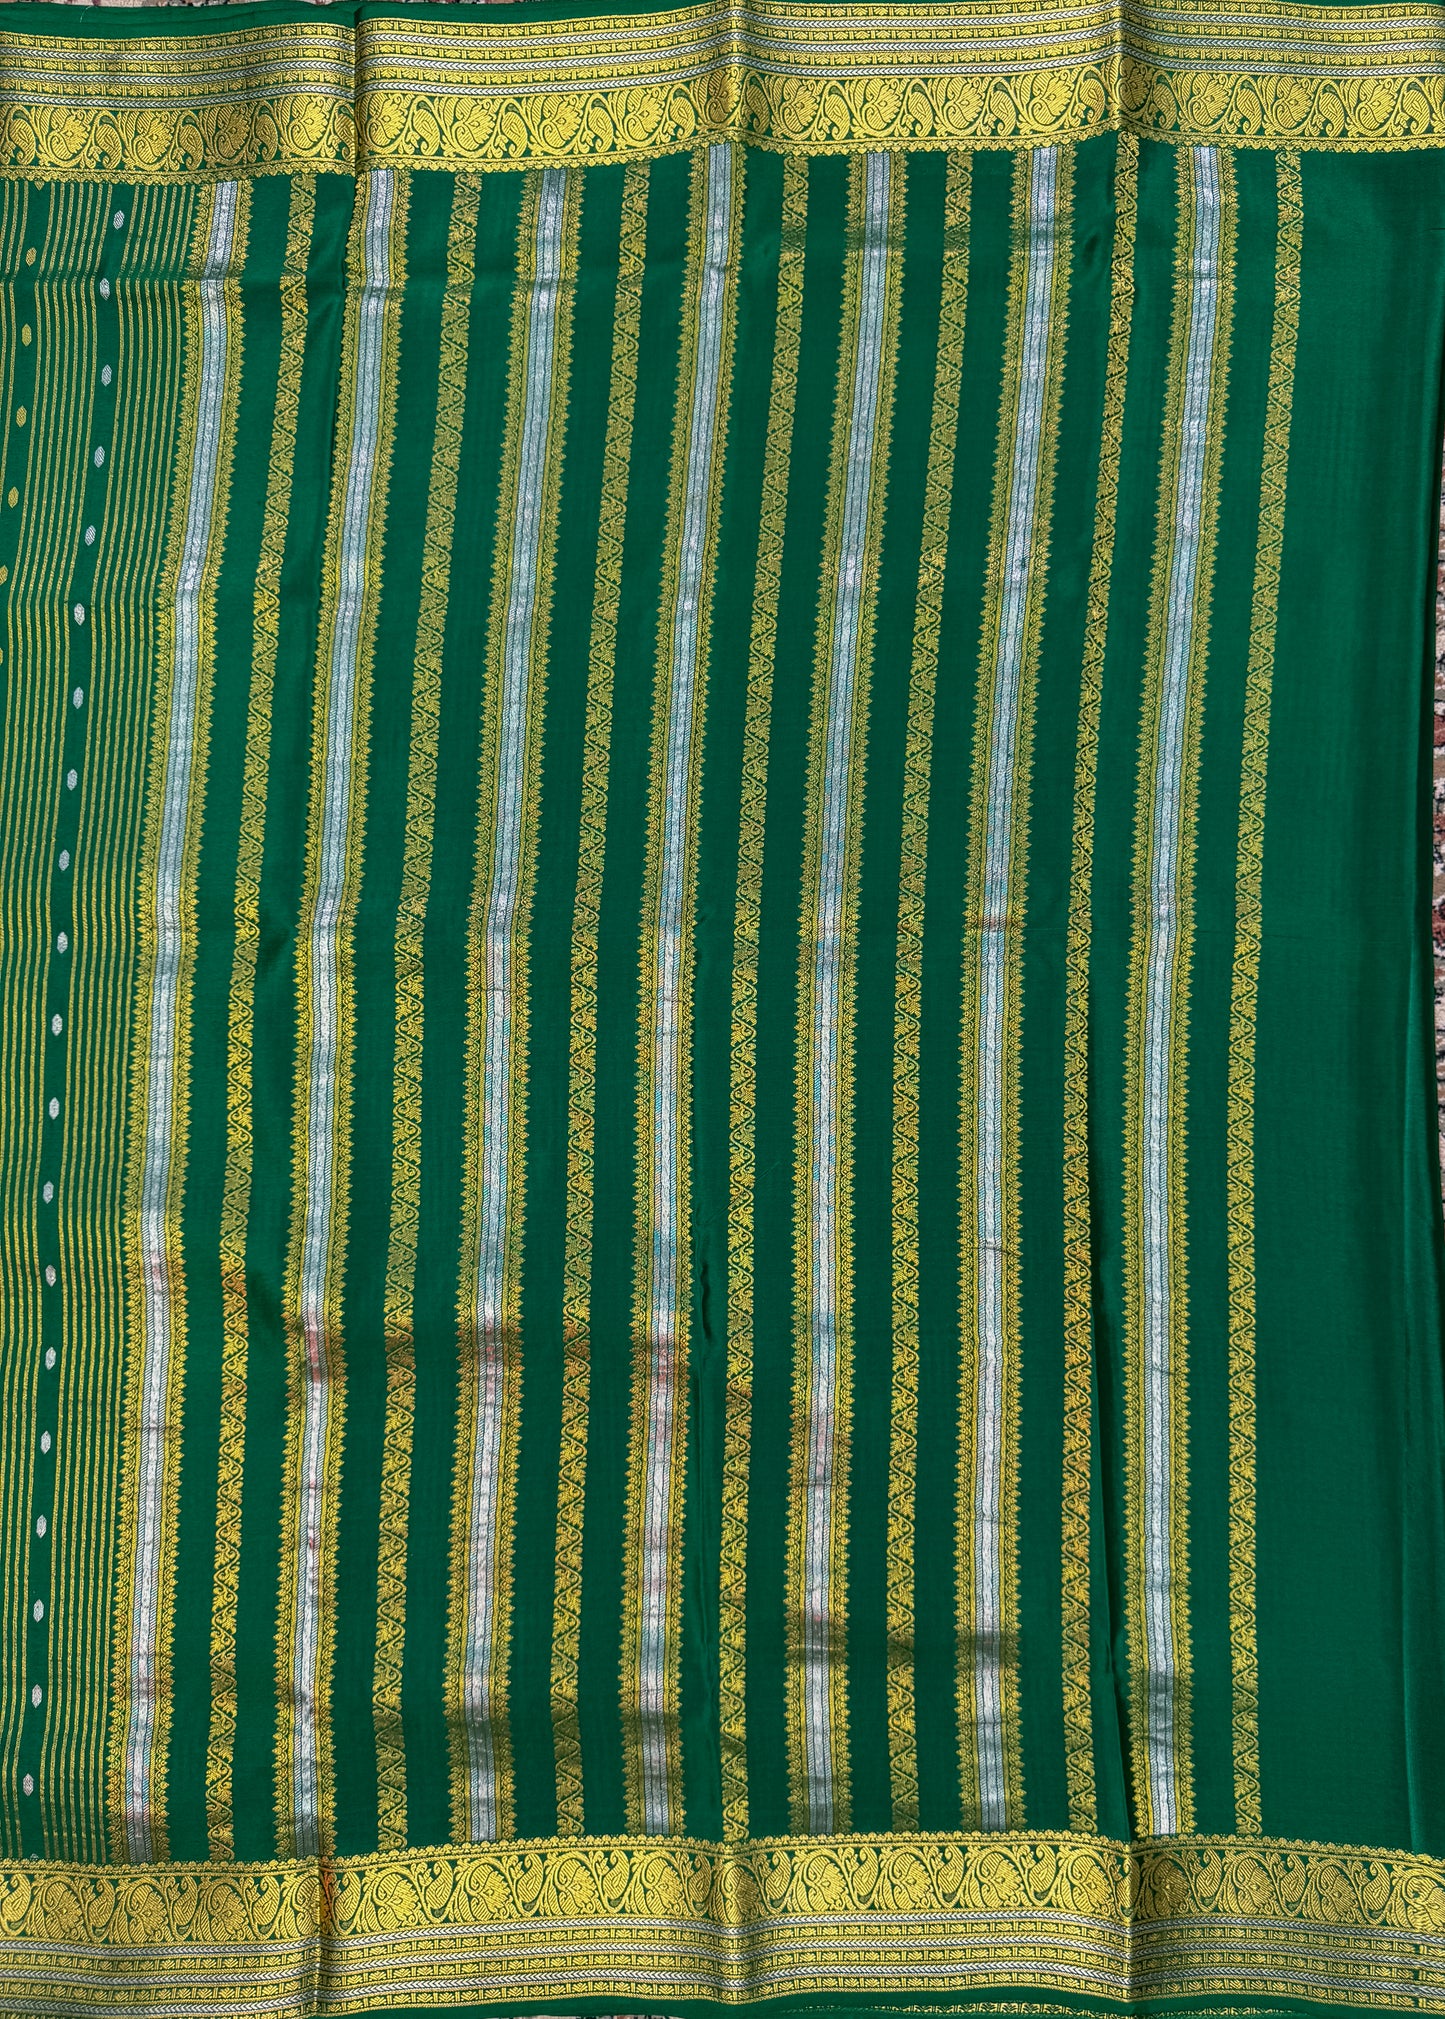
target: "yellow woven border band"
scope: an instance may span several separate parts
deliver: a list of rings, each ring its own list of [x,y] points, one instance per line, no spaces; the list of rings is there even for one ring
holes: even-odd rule
[[[357,25],[309,22],[150,38],[0,34],[0,168],[27,175],[193,177],[305,168],[346,170],[375,165],[478,169],[646,158],[728,136],[770,148],[822,154],[885,147],[1014,146],[1073,139],[1120,126],[1171,140],[1335,148],[1410,147],[1445,142],[1445,6],[1298,6],[1263,0],[1225,6],[1214,0],[1118,0],[1083,5],[963,0],[931,5],[801,5],[788,0],[715,1],[657,13],[526,24],[480,15],[454,21],[365,16]]]
[[[865,1993],[885,1981],[893,1993],[1074,1992],[1116,2003],[1209,1994],[1445,2010],[1445,1863],[1403,1854],[1241,1839],[1183,1839],[1132,1847],[1085,1837],[967,1836],[776,1840],[728,1847],[641,1839],[479,1846],[307,1864],[81,1868],[30,1863],[0,1871],[0,2008],[75,2013],[93,2003],[111,2019],[162,2009],[173,2014],[259,2014],[296,1999],[323,2016],[386,2006],[602,1996],[658,2001],[705,1997],[735,2004],[790,1994]]]

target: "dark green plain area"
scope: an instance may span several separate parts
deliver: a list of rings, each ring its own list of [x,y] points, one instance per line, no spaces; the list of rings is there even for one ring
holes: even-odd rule
[[[1441,1243],[1429,1066],[1420,1033],[1430,1023],[1428,730],[1445,320],[1445,158],[1318,154],[1305,157],[1302,297],[1266,811],[1257,1124],[1261,1760],[1264,1814],[1272,1832],[1322,1840],[1445,1849],[1445,1759],[1436,1715],[1440,1653]]]
[[[219,34],[280,25],[314,26],[319,22],[349,28],[369,20],[425,20],[448,21],[477,17],[470,9],[440,0],[325,0],[313,6],[308,0],[228,0],[223,10],[210,6],[151,5],[134,8],[81,8],[60,0],[13,0],[3,26],[6,33],[113,39],[147,39],[162,36],[214,37]],[[658,7],[633,0],[566,0],[505,0],[506,13],[489,19],[520,23],[579,22],[616,16],[682,11],[679,7]],[[707,0],[682,0],[682,7],[705,4]]]
[[[1145,1995],[1122,2004],[1087,1997],[1071,1991],[1023,1982],[1013,1985],[991,1985],[986,1993],[974,1998],[951,1991],[934,1996],[909,1989],[890,1996],[835,1994],[824,2003],[809,1997],[757,1998],[744,2003],[673,1997],[665,1999],[667,2019],[716,2019],[719,2012],[735,2012],[749,2019],[881,2019],[897,2019],[904,2014],[969,2014],[981,2019],[1015,2019],[1022,2014],[1078,2014],[1080,2019],[1358,2019],[1362,2007],[1321,2000],[1252,1997],[1234,1991],[1216,1998],[1159,1998]],[[542,2015],[564,2001],[569,2015],[626,2015],[636,2008],[637,2000],[569,1996],[563,2001],[492,2001],[435,2007],[450,2019],[524,2019]],[[418,2006],[401,2009],[367,2008],[367,2019],[414,2019]]]

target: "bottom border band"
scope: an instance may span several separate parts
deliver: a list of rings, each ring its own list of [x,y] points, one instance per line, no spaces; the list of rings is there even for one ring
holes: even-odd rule
[[[0,2009],[15,2015],[361,2013],[378,2008],[589,1997],[747,2004],[768,1998],[872,1994],[981,1997],[994,1987],[1128,2003],[1222,1996],[1445,2011],[1445,1862],[1404,1853],[1238,1838],[1165,1839],[1129,1846],[1095,1837],[1000,1835],[839,1837],[715,1844],[653,1839],[586,1839],[456,1847],[301,1863],[78,1867],[33,1861],[0,1869]]]

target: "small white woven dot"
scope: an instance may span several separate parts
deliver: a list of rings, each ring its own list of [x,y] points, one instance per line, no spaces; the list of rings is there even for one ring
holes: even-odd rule
[[[69,850],[62,850],[58,859],[59,867],[62,872],[68,870],[71,858]]]
[[[56,1013],[52,1019],[51,1027],[53,1035],[60,1035],[63,1028],[63,1021],[60,1014]]]
[[[93,524],[87,526],[84,533],[84,538],[86,546],[93,545],[96,537],[96,529]]]
[[[105,459],[105,452],[103,446],[97,446],[93,453],[93,462],[97,468],[103,466]]]
[[[67,951],[69,943],[67,934],[62,931],[57,935],[56,946],[59,953],[63,954]]]
[[[52,1097],[48,1105],[48,1112],[52,1120],[58,1118],[60,1110],[60,1105],[57,1098]]]
[[[102,277],[99,283],[99,290],[100,294],[103,299],[108,299],[111,291],[109,279]]]
[[[78,782],[78,773],[73,767],[67,772],[66,783],[68,789],[74,790]]]
[[[47,1265],[45,1269],[45,1279],[48,1287],[54,1287],[56,1280],[56,1271],[54,1265]]]
[[[43,1620],[45,1608],[43,1600],[37,1599],[34,1603],[32,1610],[32,1614],[34,1621],[38,1623]]]
[[[47,1371],[51,1370],[55,1367],[56,1355],[54,1348],[48,1348],[45,1355],[44,1363]]]
[[[34,1784],[33,1777],[28,1773],[23,1777],[22,1784],[22,1788],[25,1795],[30,1797],[34,1792]]]
[[[77,710],[82,706],[84,697],[82,689],[78,686],[73,690],[72,701],[73,705]]]
[[[124,212],[118,209],[114,214],[112,221],[113,228],[120,229],[124,226],[125,220]]]
[[[44,1203],[48,1204],[52,1202],[54,1197],[54,1186],[52,1182],[48,1181],[44,1185],[42,1191],[42,1198]]]
[[[48,1525],[46,1516],[42,1513],[37,1517],[36,1526],[36,1530],[37,1536],[43,1539],[47,1532]]]
[[[32,1706],[36,1708],[40,1706],[42,1699],[42,1692],[41,1688],[38,1684],[32,1687],[31,1698]]]
[[[42,1433],[40,1441],[40,1447],[42,1454],[48,1454],[52,1442],[50,1433],[47,1431]]]
[[[73,611],[74,621],[79,625],[84,625],[86,614],[85,606],[78,602],[73,607]]]

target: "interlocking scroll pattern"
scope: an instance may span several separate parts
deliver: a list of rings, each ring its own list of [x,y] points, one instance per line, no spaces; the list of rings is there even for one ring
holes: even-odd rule
[[[0,1871],[0,2004],[14,2012],[133,2010],[164,1991],[168,2012],[258,2012],[284,1986],[323,2015],[360,2010],[368,1998],[405,2005],[409,1983],[437,1998],[675,1995],[740,2004],[781,1993],[862,1992],[885,1975],[892,1990],[970,1993],[991,1986],[1085,1992],[1113,2003],[1220,1988],[1245,1997],[1319,1998],[1445,2012],[1445,1862],[1396,1853],[1246,1839],[1181,1839],[1128,1846],[1094,1838],[997,1836],[800,1839],[718,1845],[648,1839],[535,1842],[272,1865],[77,1868],[28,1863]]]
[[[1363,148],[1445,144],[1445,36],[1438,7],[1282,6],[1274,0],[1205,15],[1177,0],[1092,0],[1032,12],[1015,0],[817,7],[800,0],[716,0],[710,5],[589,22],[584,0],[565,40],[488,8],[424,22],[398,15],[158,37],[0,37],[0,171],[62,175],[221,176],[305,166],[346,170],[389,164],[463,169],[638,159],[727,139],[798,152],[849,152],[883,147],[1030,146],[1120,127],[1177,141]]]

